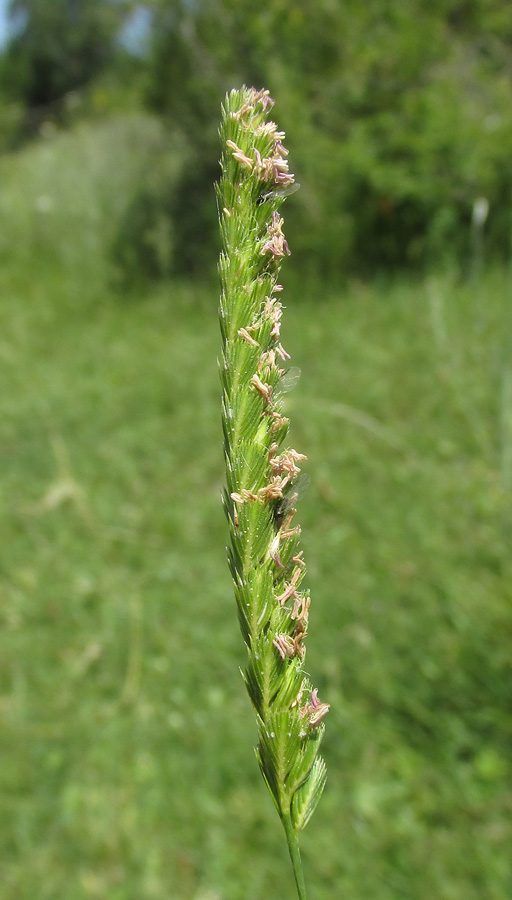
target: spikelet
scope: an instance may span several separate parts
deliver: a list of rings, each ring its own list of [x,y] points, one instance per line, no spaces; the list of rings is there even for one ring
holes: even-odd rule
[[[273,103],[267,91],[243,88],[228,94],[223,108],[220,135],[222,145],[221,176],[216,188],[223,247],[218,264],[221,284],[220,323],[223,344],[220,365],[222,389],[222,416],[227,485],[223,499],[230,529],[229,564],[234,583],[239,620],[248,655],[244,679],[256,713],[259,732],[258,762],[288,835],[290,824],[294,834],[304,827],[316,806],[325,782],[325,766],[318,754],[328,704],[321,702],[304,673],[305,643],[308,627],[310,596],[301,586],[306,568],[298,545],[300,528],[295,522],[295,505],[304,455],[285,445],[289,423],[283,412],[283,395],[298,372],[284,371],[290,357],[280,342],[282,308],[278,278],[282,259],[290,254],[278,208],[295,185],[288,163],[283,133],[267,117]]]

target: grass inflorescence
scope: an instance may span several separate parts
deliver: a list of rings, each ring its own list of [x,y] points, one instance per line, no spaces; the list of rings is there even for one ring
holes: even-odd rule
[[[300,897],[305,896],[295,835],[306,825],[322,793],[326,775],[325,765],[318,752],[329,705],[320,701],[303,669],[310,603],[309,592],[301,587],[305,571],[303,552],[299,550],[300,527],[295,522],[294,500],[304,454],[284,446],[290,421],[283,415],[283,394],[288,386],[285,366],[290,357],[280,342],[282,308],[278,279],[282,259],[290,254],[278,209],[294,180],[288,166],[284,135],[266,115],[273,103],[267,91],[243,88],[227,95],[221,127],[222,173],[217,190],[223,246],[219,266],[221,284],[220,321],[223,344],[220,372],[223,391],[222,414],[227,481],[224,498],[231,538],[229,558],[241,628],[248,655],[244,679],[257,716],[259,733],[258,762],[286,831]]]

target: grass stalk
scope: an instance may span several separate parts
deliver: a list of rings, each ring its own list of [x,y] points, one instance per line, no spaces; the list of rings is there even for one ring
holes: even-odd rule
[[[296,832],[294,830],[290,814],[286,814],[282,816],[282,820],[286,836],[291,861],[296,883],[299,900],[307,900],[305,883],[299,845]]]

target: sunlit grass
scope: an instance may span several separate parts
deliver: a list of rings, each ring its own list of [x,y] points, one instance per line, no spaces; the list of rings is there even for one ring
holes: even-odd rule
[[[58,275],[18,296],[4,273],[1,314],[2,394],[2,649],[4,897],[232,898],[281,897],[287,889],[279,835],[251,757],[252,719],[236,672],[241,656],[224,559],[225,528],[219,503],[222,467],[216,368],[216,298],[201,289],[168,285],[129,305],[105,295],[76,306],[58,290]],[[287,402],[300,407],[294,438],[307,451],[318,473],[300,511],[316,613],[308,653],[334,711],[325,750],[331,773],[318,828],[304,837],[305,862],[314,897],[350,896],[480,898],[484,889],[505,900],[512,797],[506,786],[510,767],[510,588],[505,496],[500,471],[499,400],[504,280],[497,274],[473,289],[440,280],[449,343],[439,347],[430,324],[427,285],[353,286],[350,291],[302,299],[289,317],[287,347],[302,364],[303,380]],[[260,862],[256,878],[251,872],[255,846]]]
[[[244,663],[225,559],[225,524],[220,503],[222,460],[217,355],[216,287],[166,284],[129,303],[107,291],[100,277],[87,281],[54,257],[38,274],[20,263],[14,251],[0,271],[0,395],[1,613],[0,651],[2,899],[107,898],[117,900],[279,900],[289,894],[289,875],[279,827],[249,750],[256,737],[237,666]],[[288,400],[294,426],[291,442],[308,453],[315,476],[299,511],[315,612],[307,652],[321,695],[333,705],[324,746],[330,776],[314,827],[303,835],[303,858],[314,900],[399,900],[509,900],[509,854],[512,836],[511,731],[510,457],[506,378],[508,280],[497,270],[466,286],[449,275],[414,283],[353,284],[347,289],[287,285],[286,345],[303,376]]]

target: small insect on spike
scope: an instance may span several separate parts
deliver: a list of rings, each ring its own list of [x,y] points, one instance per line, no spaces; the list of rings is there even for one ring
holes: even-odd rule
[[[301,372],[300,368],[295,366],[291,366],[278,381],[274,389],[275,393],[286,393],[292,390],[297,384],[300,378]]]
[[[260,205],[270,200],[282,200],[296,192],[300,188],[300,184],[297,182],[270,190],[263,193],[257,200],[257,205]]]
[[[310,478],[309,474],[302,472],[292,484],[288,488],[284,496],[276,501],[273,512],[275,524],[280,528],[286,515],[304,495],[308,490],[310,483]]]

